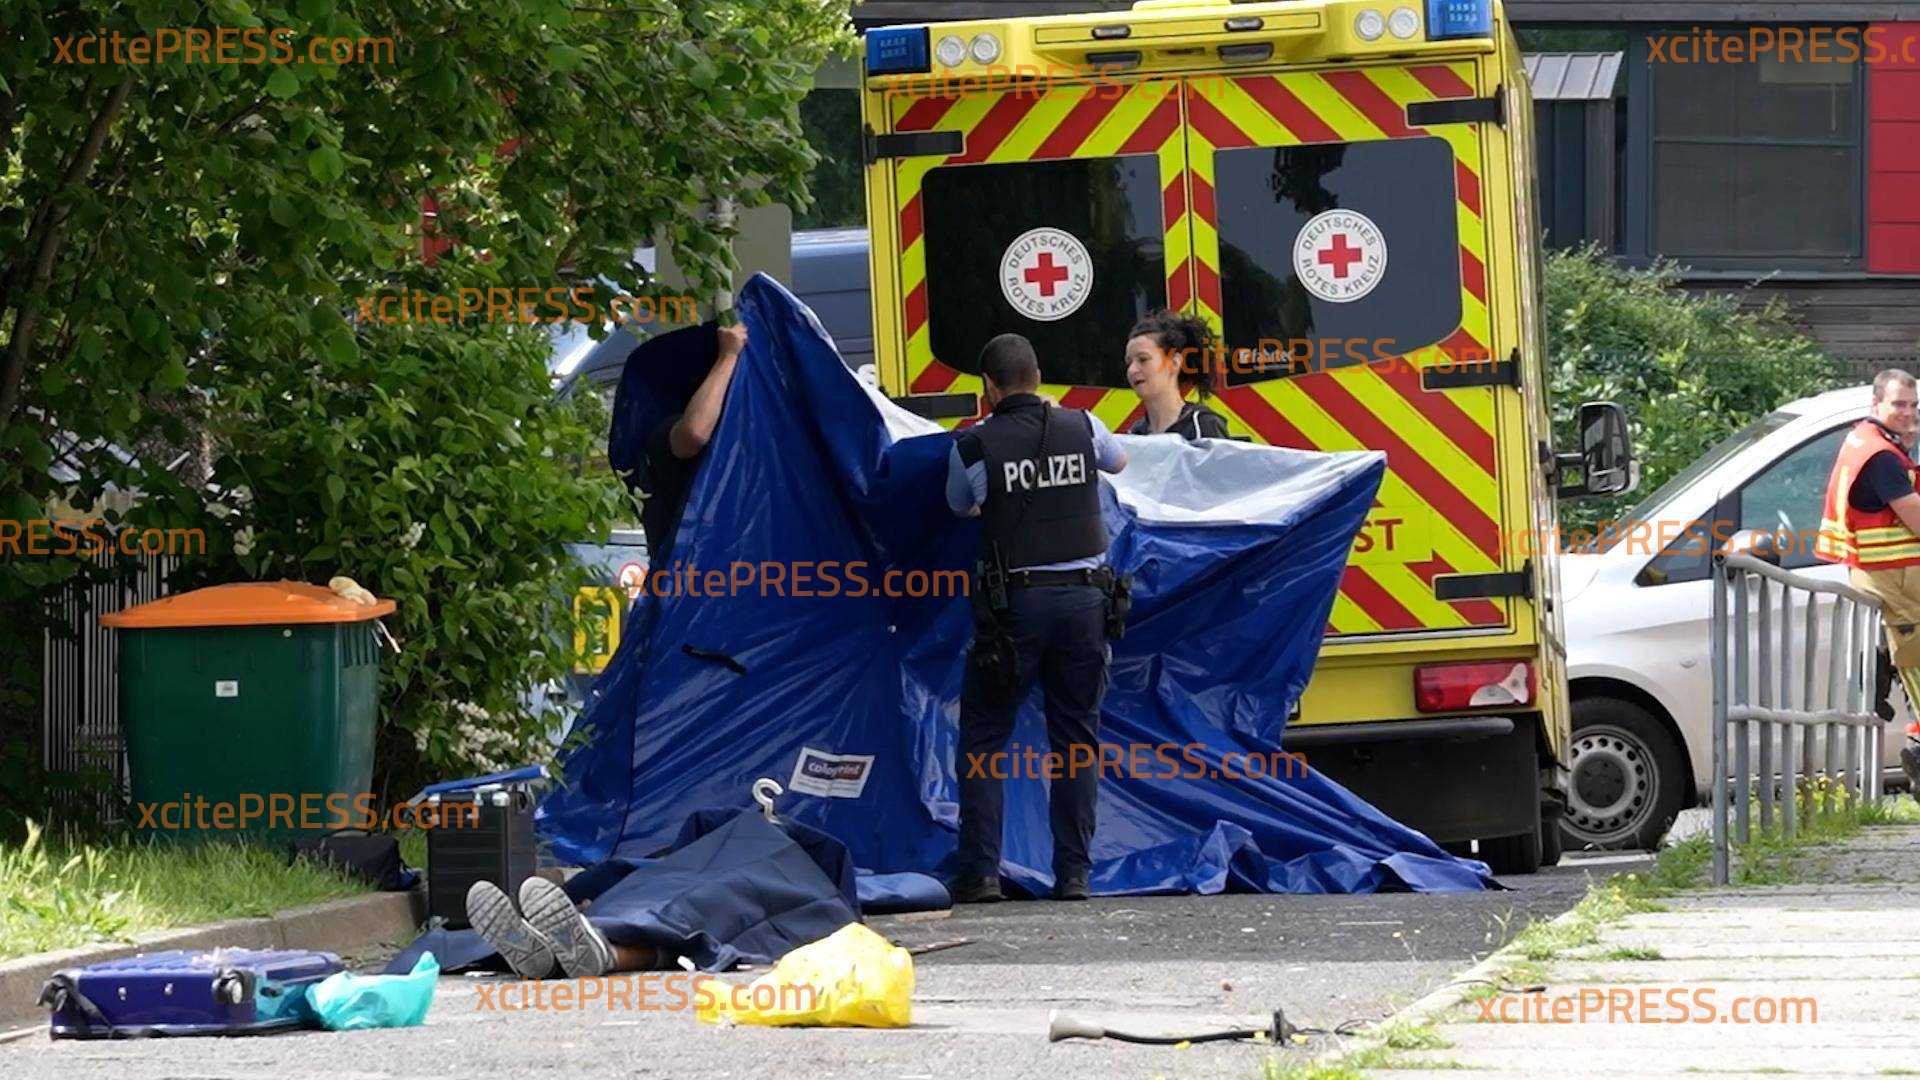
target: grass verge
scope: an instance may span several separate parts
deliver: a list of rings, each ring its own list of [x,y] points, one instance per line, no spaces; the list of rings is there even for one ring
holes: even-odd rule
[[[0,847],[0,960],[101,942],[127,941],[140,934],[199,925],[239,917],[251,917],[366,892],[367,884],[303,861],[290,865],[282,850],[230,841],[183,844],[125,841],[94,845],[47,838],[31,824],[25,842],[18,846]]]

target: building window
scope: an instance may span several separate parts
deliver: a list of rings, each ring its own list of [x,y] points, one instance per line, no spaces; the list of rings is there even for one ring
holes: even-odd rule
[[[1640,212],[1649,255],[1669,256],[1700,267],[1719,264],[1732,268],[1762,263],[1773,266],[1839,269],[1858,264],[1861,253],[1862,81],[1859,63],[1784,59],[1771,52],[1749,62],[1676,62],[1652,57],[1644,38],[1637,44],[1643,103],[1637,114],[1645,182]]]

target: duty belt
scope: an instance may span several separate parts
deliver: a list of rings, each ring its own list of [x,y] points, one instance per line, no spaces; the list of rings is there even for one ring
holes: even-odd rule
[[[1105,568],[1083,569],[1069,570],[1014,570],[1007,573],[1008,588],[1022,588],[1056,586],[1083,586],[1104,587],[1104,576],[1107,572]]]

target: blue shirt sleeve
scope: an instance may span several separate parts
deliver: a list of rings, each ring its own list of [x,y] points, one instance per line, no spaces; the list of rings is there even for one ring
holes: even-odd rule
[[[964,463],[957,441],[950,449],[946,490],[946,496],[949,507],[957,515],[965,516],[974,508],[984,503],[986,491],[985,463],[977,463],[970,467]]]
[[[1097,467],[1102,471],[1112,473],[1120,470],[1125,460],[1125,453],[1110,431],[1097,416],[1090,412],[1086,414],[1092,430],[1095,461]]]

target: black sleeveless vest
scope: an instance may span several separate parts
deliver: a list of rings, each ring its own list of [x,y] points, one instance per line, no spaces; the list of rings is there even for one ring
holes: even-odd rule
[[[1010,569],[1050,564],[1102,555],[1109,545],[1102,521],[1091,423],[1084,412],[1048,406],[1034,394],[1014,394],[1002,399],[988,419],[957,436],[963,465],[985,462],[986,496],[982,509],[983,544],[1000,544]]]

